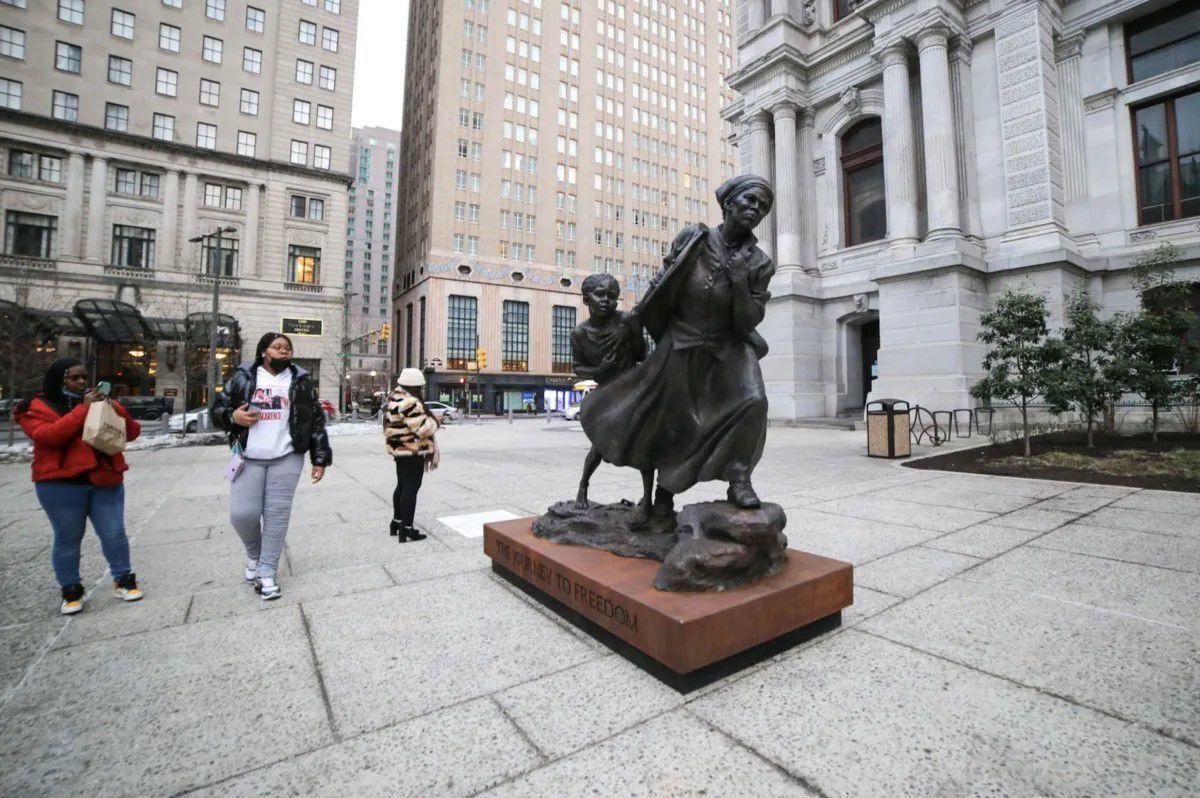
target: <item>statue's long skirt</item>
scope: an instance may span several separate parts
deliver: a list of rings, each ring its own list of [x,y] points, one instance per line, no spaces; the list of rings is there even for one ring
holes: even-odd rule
[[[658,485],[673,493],[681,493],[700,481],[748,479],[763,451],[767,425],[767,404],[759,362],[750,344],[740,341],[675,348],[668,330],[648,360],[588,394],[581,405],[580,419],[584,430],[605,461],[616,465],[658,470]]]

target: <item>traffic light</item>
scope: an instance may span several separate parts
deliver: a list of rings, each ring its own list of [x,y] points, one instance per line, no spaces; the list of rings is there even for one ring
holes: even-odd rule
[[[381,325],[380,332],[380,341],[383,342],[389,341],[391,336],[391,324],[386,322]]]
[[[486,368],[487,364],[487,351],[481,348],[476,350],[476,361],[480,370]]]

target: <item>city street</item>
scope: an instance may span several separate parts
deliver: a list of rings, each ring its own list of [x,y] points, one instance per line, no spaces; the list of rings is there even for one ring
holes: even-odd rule
[[[679,695],[491,573],[472,514],[534,515],[574,493],[587,442],[578,425],[557,420],[448,426],[440,434],[443,467],[427,476],[416,515],[429,540],[401,545],[387,534],[394,469],[376,434],[332,437],[336,462],[319,486],[302,479],[281,571],[282,600],[264,604],[242,580],[241,545],[229,526],[224,447],[194,447],[130,453],[126,519],[144,601],[128,606],[114,600],[94,534],[84,546],[85,581],[91,591],[83,614],[63,620],[49,560],[50,533],[23,464],[0,465],[0,795],[718,795],[1188,795],[1200,784],[1200,495],[909,470],[865,455],[865,433],[773,428],[754,482],[763,499],[784,505],[790,546],[854,563],[855,601],[838,629],[694,693]],[[636,499],[638,474],[603,465],[592,482],[594,500]],[[679,498],[681,503],[723,497],[724,487],[713,482]]]

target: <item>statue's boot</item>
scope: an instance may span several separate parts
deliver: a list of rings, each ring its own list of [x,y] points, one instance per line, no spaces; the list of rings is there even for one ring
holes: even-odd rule
[[[665,490],[660,486],[655,489],[654,499],[651,510],[651,514],[655,517],[668,517],[674,515],[673,494]]]
[[[761,506],[760,500],[753,488],[749,480],[739,480],[730,483],[727,493],[727,497],[729,502],[740,508],[746,509],[757,508]]]

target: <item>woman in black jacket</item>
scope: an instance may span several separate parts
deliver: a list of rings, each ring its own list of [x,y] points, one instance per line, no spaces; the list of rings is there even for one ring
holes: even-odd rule
[[[307,451],[312,465],[312,482],[319,483],[332,460],[323,411],[309,373],[292,362],[292,342],[285,334],[267,333],[259,341],[254,362],[239,366],[215,399],[210,413],[216,426],[227,431],[235,462],[231,464],[231,522],[244,543],[247,559],[244,575],[265,601],[277,598],[282,594],[275,578],[290,519],[292,501]]]

